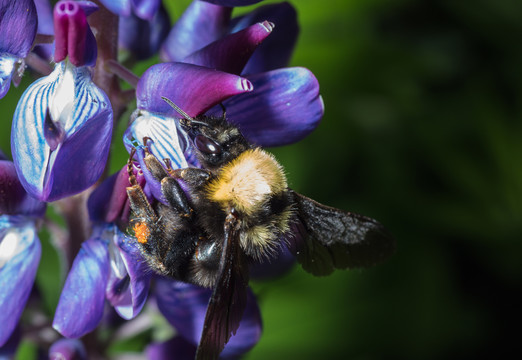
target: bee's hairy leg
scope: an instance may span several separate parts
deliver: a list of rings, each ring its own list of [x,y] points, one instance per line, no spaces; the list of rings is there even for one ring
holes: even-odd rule
[[[145,165],[155,179],[161,182],[162,179],[169,176],[166,169],[165,169],[161,163],[154,155],[150,153],[148,147],[144,147],[144,149],[145,155],[143,160],[144,160]]]
[[[154,210],[150,204],[145,194],[141,188],[138,184],[126,188],[129,200],[130,206],[135,218],[144,219],[148,222],[152,223],[157,222],[158,218]]]
[[[163,160],[168,173],[170,176],[174,176],[174,169],[172,168],[172,164],[170,159],[168,158],[164,158]]]
[[[183,180],[190,188],[198,188],[202,186],[209,181],[212,176],[212,174],[207,170],[202,169],[198,168],[187,168],[183,169],[179,169],[173,170],[171,176],[175,177],[174,178]]]
[[[163,194],[169,205],[178,211],[182,216],[189,217],[192,215],[193,211],[188,201],[187,196],[176,179],[168,176],[162,179],[161,184],[161,189]]]
[[[130,186],[134,186],[138,185],[136,178],[133,171],[133,158],[136,152],[136,148],[132,148],[130,152],[129,159],[127,165],[127,171],[129,178],[129,183],[132,185]]]

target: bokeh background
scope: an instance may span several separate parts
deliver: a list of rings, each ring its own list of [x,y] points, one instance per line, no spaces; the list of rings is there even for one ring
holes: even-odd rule
[[[473,358],[489,355],[498,358],[510,352],[521,353],[521,308],[518,292],[522,284],[522,44],[522,2],[515,0],[294,0],[302,30],[291,65],[310,68],[319,80],[326,108],[324,119],[316,131],[302,142],[283,148],[271,149],[286,168],[292,188],[323,203],[374,217],[387,226],[397,239],[397,252],[389,262],[372,269],[337,273],[326,278],[315,278],[297,267],[278,281],[253,283],[261,305],[264,322],[263,338],[246,359],[416,359]],[[49,309],[56,303],[61,286],[55,252],[44,244],[44,255],[37,283]],[[31,79],[27,75],[22,85],[0,101],[1,124],[0,147],[8,154],[10,124],[16,101]],[[174,20],[190,1],[165,0]],[[113,170],[121,168],[126,156],[119,142],[113,148],[122,157]]]

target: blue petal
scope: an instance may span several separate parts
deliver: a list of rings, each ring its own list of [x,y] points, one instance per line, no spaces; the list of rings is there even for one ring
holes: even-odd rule
[[[148,20],[152,20],[157,13],[161,5],[161,0],[132,0],[133,11],[136,15],[142,19]]]
[[[171,117],[180,118],[179,114],[161,98],[166,96],[190,116],[196,116],[204,112],[213,106],[234,95],[252,91],[252,84],[247,80],[239,76],[196,65],[181,63],[164,63],[151,66],[141,77],[136,89],[137,105],[139,109],[170,115]]]
[[[147,358],[151,360],[171,360],[173,354],[176,354],[175,360],[192,360],[195,358],[196,350],[196,346],[183,338],[179,336],[174,337],[174,338],[162,343],[152,343],[148,345],[145,351]]]
[[[36,7],[38,16],[38,26],[37,33],[44,35],[54,35],[53,10],[49,0],[35,0]],[[32,51],[37,54],[41,58],[51,62],[53,58],[53,51],[54,47],[53,44],[39,44],[34,47]]]
[[[161,57],[167,61],[180,61],[190,54],[221,38],[224,35],[229,24],[232,9],[230,8],[213,5],[207,2],[201,1],[193,1],[174,25],[169,34],[161,50]]]
[[[127,17],[121,16],[119,20],[119,37],[118,42],[120,47],[129,51],[136,60],[143,60],[153,56],[157,53],[167,36],[170,29],[170,20],[166,11],[162,5],[154,17],[149,21],[141,19],[133,14]]]
[[[144,260],[135,242],[113,226],[113,238],[109,247],[110,251],[111,269],[108,285],[106,291],[107,298],[121,317],[128,320],[133,318],[139,314],[145,303],[148,293],[151,273],[147,264]]]
[[[76,339],[62,339],[64,338],[58,340],[52,344],[49,350],[49,360],[87,360],[87,353],[84,346],[82,342]]]
[[[254,75],[247,77],[255,87],[253,92],[236,96],[224,102],[227,111],[227,115],[230,120],[239,126],[245,137],[254,143],[264,147],[285,145],[301,140],[315,129],[319,123],[324,113],[324,105],[319,92],[319,83],[313,74],[305,68],[286,68]]]
[[[0,160],[0,214],[15,215],[42,216],[45,212],[46,204],[35,199],[29,196],[22,186],[19,180],[13,163],[5,160]]]
[[[0,290],[0,310],[0,325],[0,346],[2,346],[9,338],[19,320],[33,285],[41,254],[41,246],[33,222],[24,217],[18,217],[3,215],[0,218]]]
[[[297,20],[297,13],[293,6],[286,2],[281,3],[264,5],[258,8],[242,17],[232,20],[235,24],[231,30],[234,33],[258,22],[267,20],[275,25],[271,35],[260,45],[248,62],[243,70],[242,74],[254,74],[281,68],[287,66],[291,58],[299,33],[299,26]]]
[[[152,139],[147,144],[151,153],[161,160],[167,158],[171,160],[173,168],[183,168],[187,167],[187,163],[183,155],[189,141],[184,132],[178,129],[179,123],[177,119],[160,114],[153,113],[143,110],[138,110],[133,117],[133,121],[126,131],[124,137],[124,143],[128,151],[137,144],[143,145],[142,140],[146,137]]]
[[[124,222],[128,221],[128,214],[129,210],[128,197],[125,189],[130,186],[129,177],[126,164],[121,170],[103,181],[92,193],[89,197],[88,204],[89,219],[94,222],[103,222],[107,223],[116,222]]]
[[[49,0],[35,0],[34,2],[36,7],[38,18],[38,34],[50,35],[54,35],[53,11]]]
[[[35,82],[24,92],[14,114],[11,137],[13,159],[23,186],[30,195],[44,201],[53,201],[82,191],[94,184],[103,172],[108,155],[112,131],[112,108],[106,95],[93,83],[88,69],[84,67],[76,68],[69,64],[60,63],[50,75]],[[60,135],[59,137],[51,138],[45,127],[49,117]]]
[[[296,262],[296,256],[289,250],[287,246],[283,245],[277,249],[276,255],[268,260],[265,259],[263,262],[252,262],[250,268],[250,278],[257,280],[267,280],[281,276],[292,269]]]
[[[165,279],[158,279],[156,288],[156,292],[158,308],[170,323],[174,326],[181,336],[194,344],[198,344],[200,339],[206,312],[212,290],[203,288],[193,285]],[[249,350],[259,341],[262,330],[262,326],[260,312],[254,295],[249,288],[246,308],[239,327],[235,335],[232,336],[222,352],[222,357],[237,356],[243,354]]]
[[[131,12],[131,0],[100,0],[100,1],[107,9],[115,14],[122,16],[129,16]]]
[[[182,61],[197,65],[204,66],[235,74],[240,74],[252,55],[256,49],[271,32],[274,28],[274,24],[266,21],[255,24],[235,33],[226,36],[193,53]]]
[[[24,58],[30,50],[36,34],[38,22],[36,8],[33,0],[0,0],[0,35],[0,53],[7,52],[18,57]]]
[[[15,68],[15,64],[18,58],[5,52],[0,52],[0,99],[4,97],[7,93],[10,87],[12,76]]]
[[[105,300],[105,292],[109,271],[108,243],[100,237],[102,229],[96,228],[93,236],[82,244],[81,248],[73,263],[62,291],[53,322],[53,328],[65,336],[71,338],[78,338],[94,330],[102,319]]]
[[[19,345],[21,338],[21,331],[19,325],[12,333],[8,340],[2,346],[0,343],[0,360],[9,360],[15,358],[15,354]]]

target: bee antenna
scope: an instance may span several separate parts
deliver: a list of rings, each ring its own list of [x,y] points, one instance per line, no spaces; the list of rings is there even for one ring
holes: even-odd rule
[[[211,127],[209,125],[203,122],[197,121],[193,118],[191,117],[179,107],[175,104],[169,99],[165,97],[161,98],[166,102],[173,108],[181,115],[182,115],[184,119],[190,121],[190,125],[198,125],[207,127]]]
[[[188,114],[175,104],[169,99],[165,97],[162,96],[161,98],[166,102],[173,108],[181,115],[187,120],[192,121],[194,121],[194,119],[188,115]]]

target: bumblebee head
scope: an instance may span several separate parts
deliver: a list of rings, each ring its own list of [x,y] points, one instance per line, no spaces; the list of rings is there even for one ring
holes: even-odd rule
[[[163,97],[163,99],[184,117],[179,120],[182,129],[188,134],[192,141],[198,159],[203,167],[211,171],[215,171],[234,159],[246,150],[252,147],[243,136],[238,128],[227,121],[225,114],[221,117],[209,116],[202,115],[195,118],[191,117],[168,99]]]

